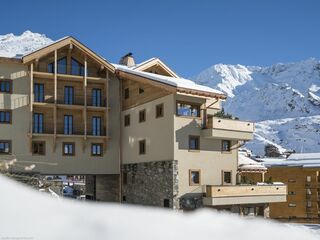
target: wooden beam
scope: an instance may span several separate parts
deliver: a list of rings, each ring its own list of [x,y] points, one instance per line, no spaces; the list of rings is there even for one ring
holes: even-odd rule
[[[34,88],[33,90],[34,85],[33,68],[34,67],[33,63],[31,63],[30,68],[30,131],[31,137],[32,139],[33,129],[33,109],[34,93]]]
[[[86,141],[87,135],[87,56],[85,56],[84,63],[84,83],[83,87],[84,93],[84,108],[83,112],[84,122],[84,138]]]
[[[106,82],[105,87],[106,103],[106,113],[105,111],[106,117],[105,121],[106,127],[106,136],[109,137],[109,79],[110,81],[109,76],[109,72],[106,68]],[[107,148],[106,143],[104,144],[105,149]]]
[[[53,151],[54,153],[56,149],[56,145],[57,127],[57,68],[58,70],[57,61],[57,49],[55,49],[54,52],[54,107],[53,111],[54,117],[53,115],[54,121],[54,127],[53,144]]]

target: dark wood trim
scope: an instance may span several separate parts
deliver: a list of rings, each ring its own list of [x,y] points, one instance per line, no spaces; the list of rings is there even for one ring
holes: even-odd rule
[[[230,140],[225,139],[221,140],[221,153],[227,154],[232,153],[231,148],[232,141]],[[224,141],[228,141],[229,143],[229,150],[223,150],[223,143]]]
[[[146,122],[146,109],[143,109],[139,111],[139,120],[138,118],[139,122],[138,120],[139,123]],[[141,114],[143,114],[143,119],[141,119]]]
[[[164,103],[159,103],[161,104],[157,104],[155,107],[155,117],[158,118],[164,117]],[[163,109],[162,110],[161,115],[158,115],[158,109],[159,107]]]
[[[90,152],[91,150],[91,156],[94,157],[102,157],[103,155],[103,143],[91,143],[91,147]],[[93,145],[100,145],[100,154],[93,154],[92,147],[93,149]]]
[[[201,148],[200,147],[200,136],[198,135],[189,135],[188,142],[188,150],[191,151],[199,152]],[[195,149],[190,148],[190,143],[192,138],[197,138],[198,140],[198,147],[199,148]]]
[[[222,181],[221,182],[222,184],[220,185],[232,185],[232,170],[221,170],[221,177]],[[230,183],[226,183],[224,180],[224,173],[226,172],[230,172]]]
[[[9,112],[10,114],[10,121],[8,122],[1,122],[0,120],[0,124],[12,124],[12,110],[10,109],[0,109],[0,112],[4,112],[5,113]]]
[[[12,94],[13,92],[13,80],[11,79],[0,79],[0,83],[3,82],[9,82],[9,89],[10,87],[9,92],[5,91],[1,91],[0,89],[0,93],[8,94]]]
[[[130,126],[131,122],[131,118],[130,114],[126,114],[125,116],[124,114],[124,127],[126,127]],[[128,119],[128,122],[126,122],[126,119]]]
[[[9,143],[9,153],[4,152],[0,152],[0,155],[8,155],[12,154],[12,140],[0,140],[0,143]]]
[[[146,153],[146,141],[144,138],[143,140],[139,140],[138,144],[139,142],[139,147],[138,145],[139,149],[138,148],[139,151],[139,155],[145,155]],[[140,146],[141,143],[145,144],[144,145],[144,150],[142,153]]]
[[[45,156],[46,154],[46,142],[44,141],[32,141],[32,155],[35,156]],[[44,144],[44,153],[42,154],[35,154],[34,151],[34,144]]]

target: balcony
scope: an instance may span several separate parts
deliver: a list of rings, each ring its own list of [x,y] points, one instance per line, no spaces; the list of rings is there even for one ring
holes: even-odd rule
[[[283,184],[279,183],[279,184],[252,185],[246,185],[224,186],[205,186],[205,196],[203,200],[204,205],[209,206],[234,205],[237,204],[257,204],[262,203],[283,202],[287,202],[287,186]]]
[[[252,140],[253,138],[254,127],[254,123],[250,122],[235,120],[227,119],[212,117],[208,117],[206,122],[202,130],[202,136],[206,138],[211,138],[237,140]]]

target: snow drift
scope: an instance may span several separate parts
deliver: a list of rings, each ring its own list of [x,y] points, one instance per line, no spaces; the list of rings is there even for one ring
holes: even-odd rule
[[[175,239],[217,239],[221,240],[240,239],[252,240],[261,239],[282,239],[299,240],[304,239],[315,240],[320,238],[313,231],[301,226],[297,227],[292,225],[280,224],[261,219],[244,219],[234,215],[218,213],[211,210],[203,210],[195,213],[185,214],[158,209],[126,206],[114,204],[80,202],[64,199],[57,200],[45,193],[40,193],[0,175],[0,187],[1,191],[0,206],[0,239],[39,239],[43,240],[72,239],[116,239],[122,240],[129,239]]]

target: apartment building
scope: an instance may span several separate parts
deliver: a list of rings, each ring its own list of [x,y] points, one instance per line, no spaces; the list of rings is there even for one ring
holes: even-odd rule
[[[268,172],[266,173],[266,177],[274,182],[278,181],[287,184],[288,188],[288,196],[286,202],[276,203],[270,203],[270,217],[282,221],[309,223],[320,223],[320,175],[319,177],[320,169],[320,153],[293,153],[288,158],[278,159],[261,159],[264,161],[264,165],[268,168]]]
[[[98,201],[108,201],[167,207],[177,209],[192,209],[205,206],[229,210],[245,215],[265,215],[269,203],[286,201],[286,186],[269,184],[259,185],[241,185],[237,178],[238,166],[238,148],[253,138],[254,124],[250,122],[215,117],[226,97],[223,93],[214,89],[198,85],[191,81],[180,77],[159,59],[153,58],[139,64],[135,63],[131,54],[124,56],[118,64],[112,64],[72,37],[66,37],[20,58],[0,58],[0,122],[0,150],[2,159],[16,159],[11,171],[38,173],[42,175],[85,175],[87,195]]]

